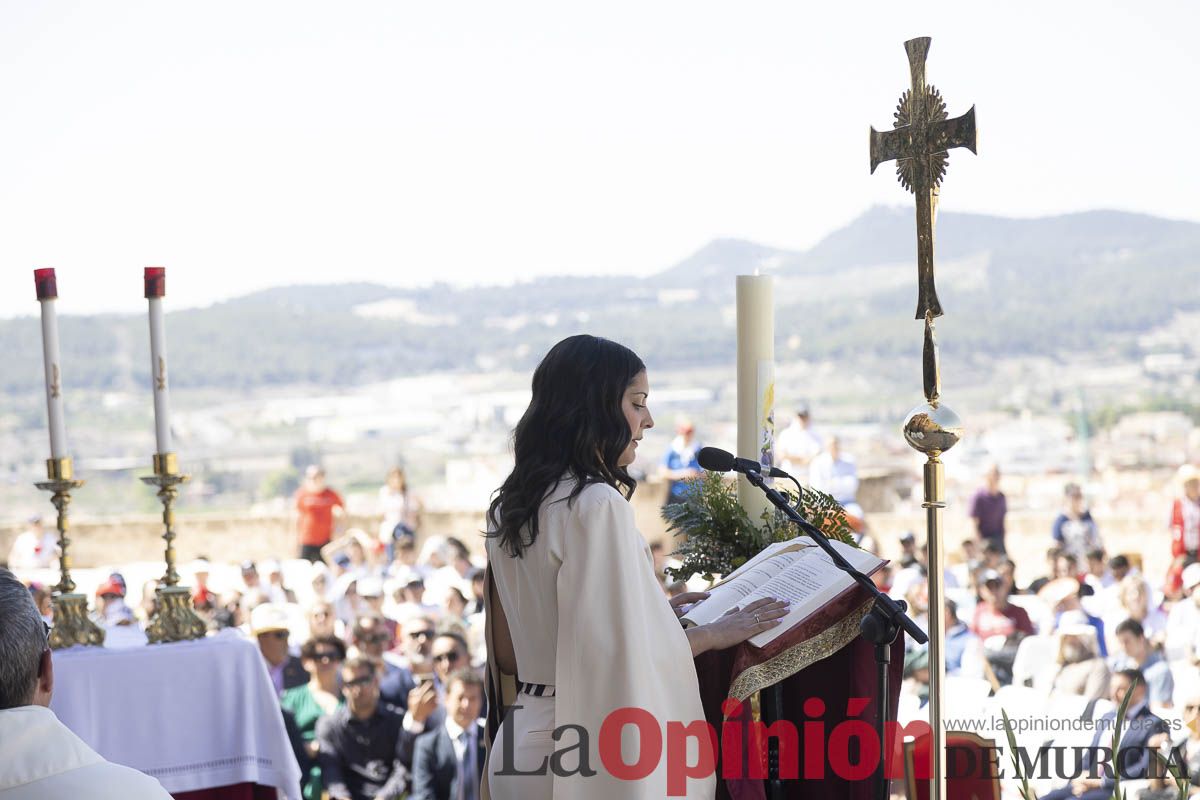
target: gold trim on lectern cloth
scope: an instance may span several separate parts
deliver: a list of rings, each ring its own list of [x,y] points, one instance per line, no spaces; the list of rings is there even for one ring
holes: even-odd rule
[[[782,681],[814,663],[830,656],[839,651],[859,635],[859,626],[862,619],[869,611],[874,601],[869,600],[856,609],[847,614],[835,624],[812,637],[791,647],[779,654],[742,671],[730,686],[729,697],[743,702],[752,694]]]

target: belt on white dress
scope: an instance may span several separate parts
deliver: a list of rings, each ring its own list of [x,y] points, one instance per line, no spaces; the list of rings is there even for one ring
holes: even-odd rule
[[[551,685],[522,682],[523,681],[517,680],[517,689],[518,693],[523,693],[534,696],[543,697],[555,697],[555,686]]]

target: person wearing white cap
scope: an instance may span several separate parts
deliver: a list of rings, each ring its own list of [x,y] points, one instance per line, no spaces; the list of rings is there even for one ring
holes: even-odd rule
[[[1190,564],[1200,562],[1200,469],[1190,464],[1186,464],[1179,469],[1176,478],[1182,493],[1173,503],[1170,522],[1172,537],[1171,552],[1173,559],[1167,575],[1164,590],[1168,597],[1180,597],[1182,571]]]
[[[1099,657],[1108,657],[1107,643],[1103,621],[1099,618],[1087,613],[1082,607],[1080,600],[1081,584],[1075,577],[1060,577],[1046,584],[1038,593],[1038,597],[1053,616],[1052,630],[1043,632],[1055,632],[1063,625],[1073,620],[1091,626],[1095,632]]]
[[[1052,694],[1069,695],[1081,695],[1093,700],[1107,695],[1110,677],[1110,669],[1098,651],[1098,639],[1095,628],[1089,624],[1081,611],[1070,611],[1063,615],[1057,632],[1058,642],[1058,653],[1056,661],[1059,666],[1051,688]]]
[[[287,609],[280,604],[264,603],[254,608],[251,614],[251,633],[256,639],[277,694],[281,694],[285,690],[307,683],[309,679],[301,660],[291,654],[288,647],[289,633],[289,621]]]

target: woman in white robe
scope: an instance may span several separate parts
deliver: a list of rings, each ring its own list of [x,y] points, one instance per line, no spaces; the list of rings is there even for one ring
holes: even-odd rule
[[[783,602],[765,601],[731,613],[712,624],[683,630],[672,607],[704,597],[688,594],[669,602],[655,576],[649,547],[638,531],[627,498],[635,485],[625,468],[634,461],[638,441],[653,422],[646,404],[649,388],[644,365],[631,350],[594,336],[575,336],[557,344],[534,373],[532,402],[514,433],[515,469],[498,492],[489,514],[486,604],[490,743],[483,790],[491,800],[566,798],[573,800],[659,800],[669,796],[707,799],[715,795],[715,742],[706,733],[693,656],[708,649],[729,647],[775,625],[786,612]],[[669,727],[691,726],[685,753],[671,754],[701,774],[668,782]],[[602,755],[602,726],[614,711],[633,708],[646,725],[610,726],[618,734]],[[621,766],[640,765],[624,774]]]

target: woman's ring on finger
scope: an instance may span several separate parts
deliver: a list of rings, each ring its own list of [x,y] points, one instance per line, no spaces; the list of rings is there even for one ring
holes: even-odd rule
[[[755,614],[755,623],[758,624],[760,623],[760,619],[758,614]]]

